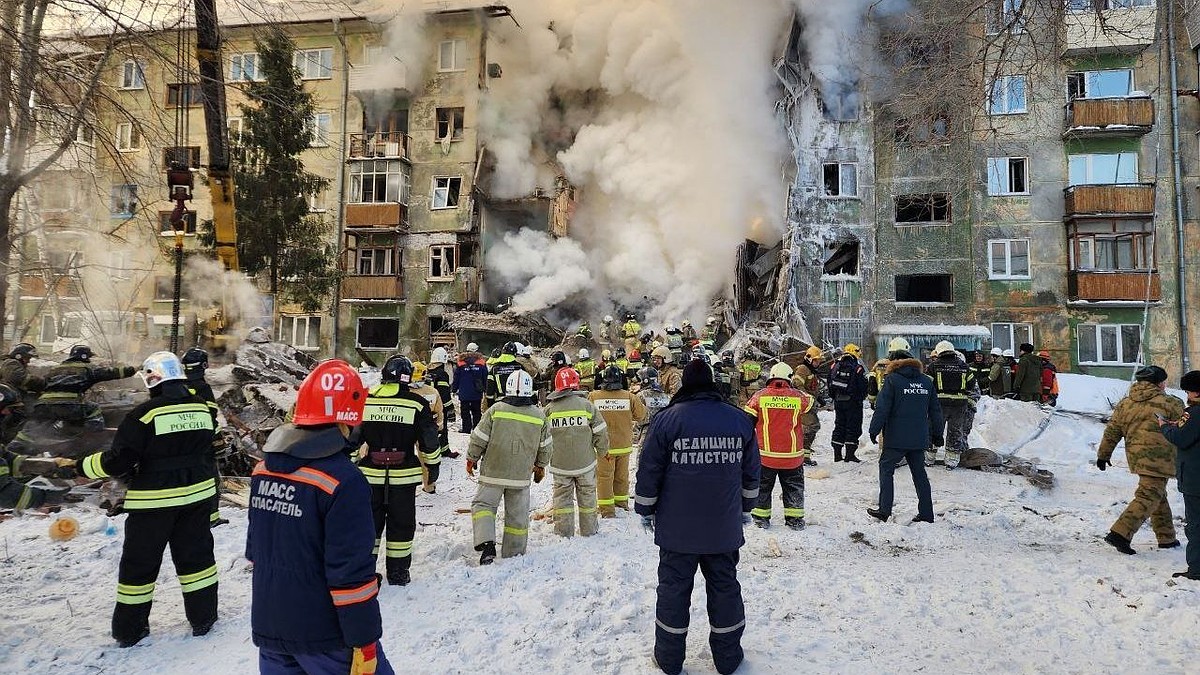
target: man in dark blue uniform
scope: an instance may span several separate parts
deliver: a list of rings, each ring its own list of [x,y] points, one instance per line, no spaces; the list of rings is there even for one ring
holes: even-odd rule
[[[744,659],[741,640],[745,624],[745,610],[736,573],[740,547],[744,544],[742,525],[758,495],[761,466],[753,422],[745,413],[724,401],[715,384],[711,367],[701,360],[692,360],[683,371],[682,388],[650,424],[640,457],[635,490],[635,511],[643,516],[643,523],[655,532],[655,542],[660,548],[654,657],[662,672],[673,675],[682,671],[689,620],[690,601],[697,566],[705,577],[711,628],[709,640],[718,673],[733,673]]]

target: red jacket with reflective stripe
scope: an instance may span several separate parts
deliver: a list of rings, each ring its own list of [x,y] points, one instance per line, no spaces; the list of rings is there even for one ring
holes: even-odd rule
[[[814,397],[793,387],[789,382],[781,379],[771,379],[767,386],[754,394],[744,409],[756,419],[756,433],[763,466],[775,469],[793,469],[802,465],[805,453],[802,417],[814,407]]]

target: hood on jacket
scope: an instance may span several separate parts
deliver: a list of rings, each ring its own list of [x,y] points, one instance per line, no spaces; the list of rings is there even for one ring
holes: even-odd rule
[[[1164,392],[1155,384],[1148,382],[1134,382],[1131,386],[1128,395],[1129,398],[1137,402],[1144,402],[1152,399],[1160,395],[1170,396]]]
[[[886,374],[890,374],[908,368],[915,369],[915,373],[904,373],[910,376],[924,371],[923,365],[920,360],[913,358],[903,358],[890,361],[887,366],[886,370]]]
[[[349,449],[349,442],[336,424],[300,427],[288,423],[276,428],[269,436],[262,449],[264,454],[284,454],[301,459],[317,459],[334,455]]]
[[[586,392],[576,389],[564,389],[562,390],[558,390],[551,392],[547,395],[547,400],[550,401],[559,400],[574,395],[586,396]]]

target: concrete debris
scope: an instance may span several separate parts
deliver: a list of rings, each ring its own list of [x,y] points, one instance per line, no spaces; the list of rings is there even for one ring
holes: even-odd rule
[[[520,313],[509,310],[496,313],[474,310],[464,310],[445,314],[444,319],[447,326],[454,330],[461,345],[473,341],[483,345],[512,340],[535,346],[543,347],[560,344],[564,336],[562,331],[549,323],[541,316]]]

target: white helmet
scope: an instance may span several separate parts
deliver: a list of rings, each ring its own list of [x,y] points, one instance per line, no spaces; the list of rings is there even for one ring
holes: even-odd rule
[[[590,354],[589,350],[585,348],[581,348],[578,353],[578,359],[581,360],[590,359]]]
[[[710,316],[706,318],[706,325],[712,325],[716,324],[717,320],[716,317]]]
[[[151,354],[143,363],[139,373],[148,389],[152,388],[166,381],[182,381],[187,379],[180,359],[173,353],[166,351],[160,351]]]
[[[513,342],[514,353],[517,355],[523,355],[526,348],[524,344],[516,341]]]
[[[532,346],[528,345],[520,345],[518,349],[519,353],[524,356],[532,356],[533,352]]]
[[[672,322],[667,322],[664,326],[664,332],[670,332],[676,329]]]
[[[505,396],[520,397],[531,397],[533,394],[533,381],[529,373],[523,370],[519,370],[510,374],[506,382],[505,391]]]
[[[793,370],[788,364],[783,362],[778,362],[770,370],[770,379],[779,379],[790,380],[795,372]]]
[[[691,321],[686,319],[684,320],[683,320],[681,324],[683,328],[691,327],[692,325]]]
[[[1003,356],[1003,350],[997,347],[991,348],[990,355],[993,356]]]
[[[469,342],[466,347],[466,351],[471,352],[476,352],[480,349],[476,342]]]
[[[603,318],[603,323],[609,324],[613,322],[614,318],[610,315],[605,315]]]
[[[930,355],[938,356],[955,351],[955,347],[950,341],[942,340],[936,344]]]
[[[447,362],[448,358],[447,350],[443,347],[439,346],[432,351],[430,359],[430,364],[444,364]]]
[[[674,362],[674,354],[665,346],[660,345],[660,346],[654,348],[651,353],[652,358],[657,357],[662,358],[665,364],[670,364]]]
[[[1014,353],[1012,349],[1006,349],[1004,350],[1003,351],[1002,356],[1007,357],[1011,357],[1009,358],[1015,357]]]

